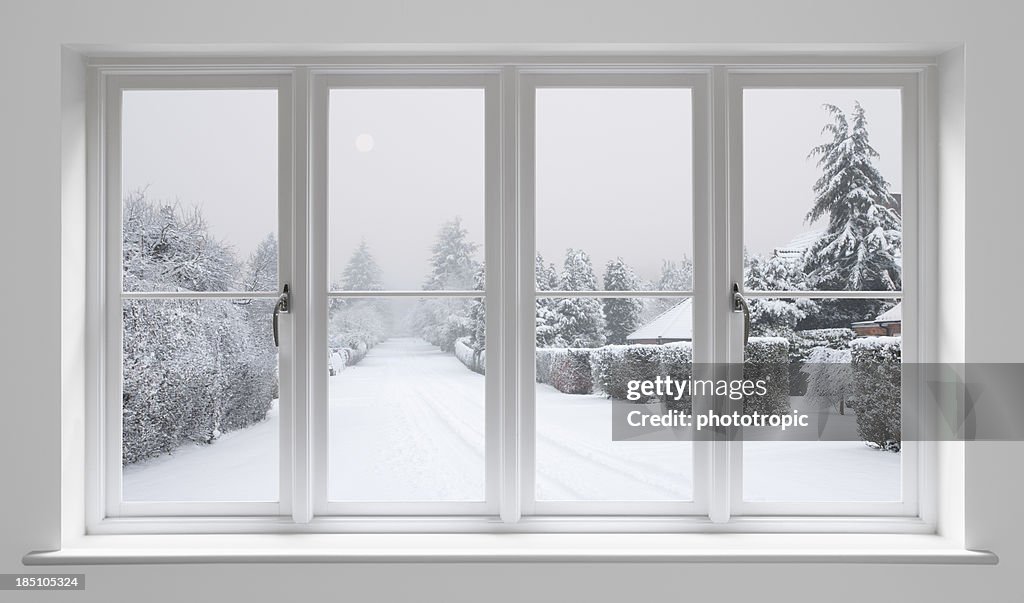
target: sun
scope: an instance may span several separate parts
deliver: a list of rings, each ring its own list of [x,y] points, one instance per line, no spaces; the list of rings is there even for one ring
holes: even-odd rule
[[[362,153],[370,152],[374,148],[375,142],[373,136],[367,133],[362,133],[357,136],[355,140],[355,146],[358,151]]]

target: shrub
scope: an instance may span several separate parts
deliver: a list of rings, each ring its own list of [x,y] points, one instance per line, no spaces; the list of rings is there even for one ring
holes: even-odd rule
[[[765,380],[767,391],[764,396],[749,396],[744,399],[744,413],[779,414],[788,413],[790,409],[789,396],[789,340],[781,337],[751,337],[745,346],[744,379],[754,381]]]
[[[625,400],[627,392],[627,379],[624,368],[624,353],[628,346],[622,345],[609,345],[593,349],[591,356],[592,373],[595,388],[610,397]]]
[[[660,346],[660,374],[668,377],[675,381],[683,381],[689,379],[692,375],[692,342],[679,342]],[[692,399],[688,391],[680,400],[675,400],[674,396],[668,397],[664,400],[668,408],[688,413],[692,410]]]
[[[454,352],[457,358],[469,369],[480,374],[484,374],[486,363],[486,350],[476,350],[470,346],[469,337],[463,337],[455,341],[454,348]]]
[[[884,450],[899,451],[901,447],[901,337],[866,337],[851,341],[851,359],[853,372],[855,407],[859,434],[863,440],[871,445]]]
[[[563,353],[554,355],[550,372],[550,384],[563,393],[574,394],[590,394],[593,390],[593,380],[590,359],[590,349],[566,349]]]

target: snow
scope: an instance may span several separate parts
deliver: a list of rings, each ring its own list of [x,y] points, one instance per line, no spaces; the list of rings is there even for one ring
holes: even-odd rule
[[[362,362],[329,378],[329,499],[339,501],[472,501],[484,498],[484,377],[465,368],[459,360],[418,339],[397,337],[374,347]],[[611,402],[602,396],[562,394],[548,385],[536,384],[537,464],[536,492],[539,500],[575,500],[668,501],[692,498],[692,454],[689,442],[611,441]],[[211,445],[186,446],[172,453],[124,468],[124,499],[129,501],[204,500],[276,500],[278,485],[278,411],[276,402],[266,420],[242,430],[227,433]],[[745,446],[744,482],[748,499],[783,500],[895,500],[899,495],[900,455],[871,449],[857,441],[834,442],[748,442]],[[830,429],[842,429],[854,416],[830,417]]]

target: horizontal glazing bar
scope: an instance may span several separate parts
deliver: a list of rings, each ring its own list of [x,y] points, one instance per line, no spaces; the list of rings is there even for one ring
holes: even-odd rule
[[[749,298],[803,298],[826,299],[903,299],[903,291],[757,291],[743,290],[743,295]]]
[[[557,291],[545,290],[535,292],[535,298],[571,298],[584,297],[607,298],[630,298],[653,297],[691,297],[695,294],[690,291],[603,291],[599,290],[593,291]]]
[[[486,292],[481,290],[429,290],[415,291],[405,290],[401,291],[395,290],[389,291],[331,291],[327,293],[328,297],[337,298],[372,298],[395,297],[441,297],[464,298],[469,297],[474,298],[486,296]]]
[[[176,291],[172,292],[166,291],[147,291],[143,292],[122,292],[121,299],[250,299],[257,298],[276,299],[281,293],[270,291],[249,292],[239,291]]]

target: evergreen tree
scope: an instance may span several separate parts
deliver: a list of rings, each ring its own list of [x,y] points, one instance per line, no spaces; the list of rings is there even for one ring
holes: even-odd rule
[[[776,336],[791,337],[799,321],[807,317],[808,313],[814,306],[814,301],[807,299],[788,299],[754,298],[749,300],[752,334],[759,336]],[[774,254],[766,258],[756,255],[748,259],[748,265],[745,271],[745,280],[746,288],[756,291],[782,291],[803,289],[802,274],[793,264]]]
[[[611,344],[625,344],[627,336],[639,326],[643,305],[640,299],[634,298],[604,298],[603,303],[603,310],[606,323],[607,342]],[[638,289],[638,281],[632,269],[620,257],[607,262],[603,280],[605,291],[632,291]]]
[[[377,291],[382,289],[381,276],[381,271],[364,239],[350,257],[343,271],[340,285],[343,290],[352,291]]]
[[[564,347],[565,343],[559,341],[556,330],[557,324],[556,306],[558,301],[549,297],[538,297],[535,301],[536,308],[535,317],[535,336],[537,348]],[[557,289],[559,285],[557,270],[553,264],[545,265],[542,255],[538,253],[535,259],[535,274],[536,290],[541,291],[548,291]]]
[[[662,260],[661,276],[658,283],[657,288],[664,291],[687,291],[692,290],[693,284],[693,267],[692,262],[688,257],[684,256],[681,262],[677,263],[669,260]]]
[[[486,349],[486,299],[482,297],[480,298],[475,298],[470,302],[469,313],[469,318],[472,324],[472,331],[470,334],[470,345],[474,350],[478,352]],[[473,289],[477,291],[484,291],[486,282],[485,277],[485,265],[482,263],[474,278],[474,285]]]
[[[879,154],[870,146],[864,109],[856,102],[851,125],[845,113],[833,104],[824,106],[834,121],[825,126],[823,132],[831,133],[833,140],[812,149],[809,157],[816,157],[823,173],[814,186],[815,199],[806,219],[812,223],[828,215],[828,229],[805,253],[805,269],[813,288],[835,290],[898,290],[902,284],[899,258],[902,240],[899,207],[886,182],[874,164]]]
[[[474,278],[481,266],[475,258],[479,245],[468,240],[468,231],[462,226],[461,219],[457,217],[443,225],[432,248],[431,271],[424,285],[425,290],[472,289],[474,285]],[[445,351],[452,352],[456,339],[469,336],[473,329],[469,315],[470,307],[469,300],[453,298],[429,298],[420,302],[414,323],[423,339]]]
[[[900,207],[874,163],[879,154],[870,145],[864,108],[856,102],[851,119],[835,105],[824,105],[833,121],[824,127],[823,133],[831,134],[833,140],[812,149],[809,157],[817,157],[822,174],[813,187],[815,199],[806,219],[811,223],[828,216],[828,229],[804,254],[803,267],[810,288],[828,290],[898,290],[901,286],[900,258],[902,241]],[[884,302],[873,300],[823,300],[801,325],[805,328],[844,326],[853,321],[873,318],[882,309]]]
[[[605,322],[602,305],[599,299],[579,297],[577,298],[563,298],[556,301],[555,308],[556,321],[555,329],[556,337],[570,347],[599,347],[605,343]],[[561,288],[566,291],[597,291],[597,282],[589,255],[581,250],[568,249],[561,281]]]

